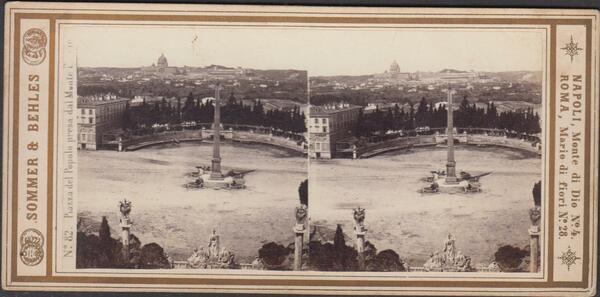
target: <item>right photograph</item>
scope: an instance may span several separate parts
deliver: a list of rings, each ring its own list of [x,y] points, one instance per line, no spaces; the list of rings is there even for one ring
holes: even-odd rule
[[[528,29],[507,31],[455,29],[385,28],[366,32],[349,29],[322,29],[324,52],[338,53],[309,72],[310,103],[307,120],[309,139],[309,162],[310,228],[308,269],[319,271],[536,273],[541,271],[544,249],[542,188],[544,132],[546,59],[545,33]]]

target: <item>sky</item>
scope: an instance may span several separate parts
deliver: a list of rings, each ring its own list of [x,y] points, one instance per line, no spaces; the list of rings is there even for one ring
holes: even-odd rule
[[[79,65],[86,67],[131,67],[150,66],[163,52],[171,66],[204,66],[215,64],[226,66],[260,69],[288,69],[307,70],[310,76],[331,75],[356,75],[380,73],[388,69],[390,64],[396,59],[402,71],[437,71],[447,68],[490,72],[523,70],[541,71],[543,63],[544,36],[542,32],[530,30],[469,29],[381,28],[310,28],[262,27],[224,27],[93,25],[69,25],[61,31],[64,35],[61,40],[72,40],[76,46]]]

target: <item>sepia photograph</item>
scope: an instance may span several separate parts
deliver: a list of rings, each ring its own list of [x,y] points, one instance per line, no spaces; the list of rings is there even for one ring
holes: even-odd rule
[[[539,272],[539,251],[541,206],[543,90],[544,36],[541,32],[449,29],[393,29],[369,32],[367,42],[360,30],[345,30],[345,36],[363,36],[343,45],[353,50],[351,56],[340,56],[321,73],[309,70],[310,90],[309,135],[311,218],[310,269],[330,271],[481,272]],[[340,44],[324,42],[321,47],[336,53]],[[336,30],[322,34],[337,35]]]
[[[305,113],[308,103],[307,72],[287,60],[286,53],[292,53],[294,45],[277,42],[273,37],[284,38],[285,30],[264,29],[183,27],[138,27],[75,26],[66,28],[64,34],[76,48],[77,62],[78,195],[77,268],[96,268],[292,269],[295,236],[296,210],[306,213],[307,176]],[[114,40],[115,47],[103,47],[106,38]],[[301,234],[304,218],[299,217]]]

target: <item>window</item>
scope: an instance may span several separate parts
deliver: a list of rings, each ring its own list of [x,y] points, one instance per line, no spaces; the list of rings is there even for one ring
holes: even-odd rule
[[[327,124],[327,119],[325,118],[323,118],[322,121],[323,124]]]
[[[321,143],[316,143],[316,150],[319,151],[321,150]]]
[[[322,132],[325,133],[327,132],[327,126],[323,126],[322,128]]]
[[[85,142],[86,140],[86,134],[81,134],[81,138],[82,142]]]
[[[93,124],[93,118],[89,118],[89,123],[92,124]]]
[[[319,119],[317,118],[314,119],[315,124],[318,124],[319,123]]]
[[[84,115],[85,113],[85,109],[81,109],[81,114]]]

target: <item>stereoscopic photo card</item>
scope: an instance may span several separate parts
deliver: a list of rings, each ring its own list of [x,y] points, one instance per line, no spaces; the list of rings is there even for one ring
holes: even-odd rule
[[[6,4],[4,40],[2,286],[6,290],[39,291],[216,292],[292,294],[550,296],[591,296],[596,293],[598,140],[599,12],[594,10],[310,7],[306,6],[50,3],[16,2]]]

